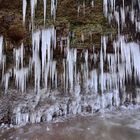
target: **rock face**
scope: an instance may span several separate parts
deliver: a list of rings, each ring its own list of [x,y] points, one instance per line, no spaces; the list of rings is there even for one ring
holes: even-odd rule
[[[9,10],[13,11],[11,10],[15,11],[19,11],[22,6],[22,0],[13,0],[11,4],[11,1],[9,0],[0,0],[0,9],[3,10],[7,10],[8,13],[8,9]]]
[[[1,0],[0,3],[0,25],[1,25],[0,29],[0,33],[2,34],[9,40],[13,43],[15,44],[19,44],[25,37],[25,32],[26,30],[24,26],[23,28],[22,21],[22,0],[13,0],[11,5],[11,1],[7,0]]]

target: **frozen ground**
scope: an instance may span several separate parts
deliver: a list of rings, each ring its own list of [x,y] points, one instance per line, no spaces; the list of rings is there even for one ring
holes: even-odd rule
[[[126,109],[122,108],[118,111],[106,112],[100,112],[95,115],[89,116],[78,116],[71,118],[66,119],[65,121],[61,121],[47,124],[43,123],[28,125],[22,127],[16,128],[12,128],[7,130],[1,129],[0,138],[2,140],[17,140],[68,140],[140,140],[140,109]]]

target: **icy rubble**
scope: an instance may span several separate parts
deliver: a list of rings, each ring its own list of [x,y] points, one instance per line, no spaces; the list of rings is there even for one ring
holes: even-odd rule
[[[22,42],[21,47],[17,48],[19,49],[14,49],[14,54],[13,54],[15,58],[16,68],[17,69],[21,68],[20,67],[20,64],[22,69],[23,67],[23,62],[24,50],[24,46]]]
[[[27,91],[26,90],[26,84],[28,77],[28,70],[29,72],[28,68],[23,68],[19,70],[15,69],[14,70],[15,79],[17,88],[23,92]]]
[[[3,84],[3,81],[7,82],[5,83],[7,84],[4,83],[7,89],[8,89],[8,87],[7,80],[3,80],[4,79],[9,79],[8,76],[9,78],[8,74],[5,78],[3,77],[5,69],[6,57],[3,52],[4,50],[3,51],[4,47],[3,40],[3,36],[0,36],[0,70],[2,70],[2,74],[1,72],[2,76],[1,79]],[[8,78],[6,78],[6,77],[7,77]]]
[[[36,7],[38,3],[37,0],[30,0],[31,12],[31,19],[32,27],[34,30],[34,20]],[[51,15],[54,20],[56,19],[56,15],[57,5],[57,0],[51,0]],[[47,5],[47,0],[42,0],[43,2],[44,12],[43,10],[44,16],[44,26],[46,22]],[[23,23],[25,23],[26,10],[27,6],[27,1],[25,0],[23,0]]]
[[[43,0],[44,8],[44,26],[46,21],[46,16],[47,4],[47,0]]]
[[[40,93],[42,95],[37,95],[35,96],[34,94],[26,95],[23,100],[21,104],[20,101],[14,108],[12,115],[12,121],[11,123],[15,125],[23,125],[28,123],[32,123],[47,122],[52,121],[60,117],[65,117],[82,113],[93,113],[101,109],[104,109],[110,107],[110,108],[114,106],[119,107],[119,103],[117,90],[113,92],[116,94],[110,93],[104,93],[102,97],[96,94],[82,95],[80,90],[80,86],[78,84],[73,95],[65,97],[62,97],[60,92],[56,91],[50,92],[52,93],[47,93],[42,90]],[[37,100],[36,96],[40,96],[40,100]],[[52,102],[51,104],[48,102]],[[28,100],[25,99],[28,98]],[[113,97],[114,101],[112,99]]]
[[[35,9],[37,5],[37,0],[30,0],[31,10],[31,18],[32,26],[34,26],[34,21],[35,13]]]
[[[5,74],[2,79],[2,82],[4,86],[5,92],[6,93],[8,89],[9,85],[9,80],[12,75],[12,69],[11,69],[6,73]]]

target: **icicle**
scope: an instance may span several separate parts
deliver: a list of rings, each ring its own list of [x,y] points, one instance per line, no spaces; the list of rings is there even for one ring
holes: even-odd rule
[[[97,95],[98,89],[98,81],[97,70],[92,70],[90,74],[91,76],[91,80],[89,81],[90,83],[89,82],[90,87],[94,89],[94,93],[96,93]]]
[[[117,105],[117,108],[120,104],[120,99],[119,94],[117,90],[115,90],[114,93],[114,103],[116,107]]]
[[[5,93],[7,93],[9,82],[9,78],[10,78],[12,74],[12,70],[8,70],[10,71],[8,72],[4,75],[3,82],[5,89]]]
[[[140,22],[136,21],[135,24],[136,22],[136,31],[139,32],[140,32]]]
[[[0,65],[2,63],[3,55],[3,38],[4,37],[0,36]]]
[[[47,42],[48,44],[47,39],[47,32],[48,31],[44,30],[42,32],[42,51],[41,49],[42,53],[41,52],[42,56],[42,75],[43,77],[43,72],[46,65],[46,51],[48,46],[46,45],[48,45]],[[50,39],[50,38],[49,37],[49,39]],[[49,42],[50,44],[50,41]]]
[[[130,18],[133,24],[134,24],[135,20],[135,13],[133,8],[132,11],[130,13]]]
[[[21,111],[20,107],[17,107],[14,111],[15,114],[16,112],[16,118],[15,122],[16,120],[16,125],[22,124],[21,123],[21,116],[20,109]]]
[[[51,65],[51,78],[53,84],[54,82],[54,81],[56,70],[56,61],[53,61]]]
[[[44,67],[45,69],[45,76],[46,74],[45,78],[46,76],[45,80],[45,84],[47,88],[48,75],[49,67],[47,67],[51,64],[48,63],[46,68],[46,63],[47,61],[50,62],[52,57],[51,54],[52,53],[51,50],[51,43],[52,39],[55,46],[55,39],[56,41],[55,36],[54,32],[56,32],[52,29],[54,28],[49,28],[45,30],[42,30],[42,76],[44,76],[43,71],[44,73]],[[46,61],[46,57],[47,55],[47,59]]]
[[[27,0],[23,0],[23,24],[25,24],[26,14],[27,4]]]
[[[47,90],[48,88],[48,83],[49,71],[50,66],[50,62],[51,61],[47,62],[45,70],[45,76],[44,74],[45,78],[45,86]]]
[[[63,60],[63,78],[64,86],[64,90],[66,90],[66,81],[65,83],[66,79],[66,64],[64,58]]]
[[[35,8],[37,4],[37,0],[30,0],[31,6],[31,15],[32,27],[34,24],[34,20],[35,12]]]
[[[102,48],[101,46],[100,57],[100,64],[101,78],[101,82],[100,80],[101,84],[100,82],[101,86],[101,93],[103,93],[104,87],[104,76],[103,63],[103,55]]]
[[[19,70],[14,69],[14,73],[16,81],[16,85],[19,90],[21,90],[21,92],[27,91],[26,90],[26,84],[28,76],[28,68],[23,68]]]
[[[56,31],[54,26],[52,27],[51,28],[51,39],[53,48],[56,49]]]
[[[33,57],[34,55],[34,51],[37,50],[39,51],[40,41],[41,31],[39,30],[35,32],[32,34],[32,45]]]
[[[83,15],[85,15],[85,10],[86,4],[85,6],[85,1],[83,1]]]
[[[84,56],[85,54],[85,59],[84,72],[84,76],[85,82],[84,80],[85,84],[85,86],[87,93],[89,89],[88,88],[88,80],[89,70],[88,66],[89,68],[88,63],[88,54],[89,56],[88,51],[87,49],[85,53]]]
[[[115,11],[114,15],[116,19],[118,26],[118,34],[120,34],[120,21],[119,12]]]
[[[57,0],[51,0],[51,15],[54,19],[55,21],[56,17],[56,13],[57,5]]]
[[[58,76],[57,78],[58,74],[57,76],[57,71],[55,71],[55,88],[57,88],[57,80]]]
[[[46,0],[43,0],[44,4],[44,24],[45,26],[46,18],[46,9],[47,5],[45,4],[47,4]]]
[[[73,54],[72,49],[71,51],[68,47],[68,51],[67,49],[68,52],[67,57],[67,62],[68,72],[68,76],[70,84],[70,88],[71,92],[73,89],[74,79],[73,78],[74,74],[73,76],[74,72],[74,68],[73,61]]]
[[[74,49],[74,60],[73,58],[74,64],[74,71],[75,83],[77,82],[77,63],[76,65],[77,59],[77,49]]]
[[[103,45],[104,55],[104,62],[106,59],[106,55],[107,43],[107,39],[104,35],[103,39],[102,43],[103,41]]]
[[[6,55],[3,54],[3,38],[4,37],[0,36],[0,66],[3,66],[2,67],[2,78],[3,80],[4,73],[6,62]],[[0,68],[1,70],[1,67]]]
[[[80,13],[80,6],[79,4],[77,9],[78,17]]]
[[[82,42],[84,42],[85,38],[84,40],[84,34],[82,32],[81,37]]]
[[[5,72],[6,60],[6,55],[3,55],[2,64],[2,78],[3,80],[4,70]]]
[[[52,53],[53,49],[51,49],[51,45],[55,46],[54,47],[55,49],[56,45],[56,32],[54,28],[47,28],[49,29],[42,30],[42,51],[41,49],[42,53],[42,75],[43,77],[43,72],[46,65],[47,60],[48,62],[52,60],[51,59],[53,55]],[[47,59],[46,61],[46,57],[47,55]],[[52,44],[51,43],[52,41]]]
[[[125,9],[123,8],[120,9],[121,13],[120,11],[121,15],[121,20],[122,30],[125,23]]]

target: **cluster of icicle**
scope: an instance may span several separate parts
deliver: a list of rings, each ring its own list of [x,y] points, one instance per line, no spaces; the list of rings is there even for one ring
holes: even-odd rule
[[[65,53],[66,59],[63,59],[62,66],[63,64],[63,71],[60,73],[58,73],[57,66],[57,61],[53,59],[53,51],[56,47],[56,32],[54,27],[45,29],[32,32],[32,52],[33,56],[30,59],[29,63],[29,67],[23,67],[23,63],[24,51],[24,44],[21,44],[20,48],[14,50],[15,67],[4,74],[4,68],[6,56],[4,56],[3,51],[3,37],[0,37],[0,65],[2,65],[2,81],[4,85],[6,93],[8,89],[9,78],[15,76],[15,81],[16,87],[23,92],[25,92],[27,87],[26,87],[29,76],[32,76],[34,73],[34,83],[35,91],[38,92],[40,91],[40,83],[42,83],[43,88],[55,87],[56,89],[58,86],[58,80],[59,82],[59,86],[62,86],[65,91],[74,91],[75,85],[80,84],[80,86],[85,88],[87,91],[92,89],[94,92],[99,93],[99,92],[104,93],[104,91],[109,91],[113,89],[117,90],[121,88],[125,87],[125,83],[128,79],[132,79],[133,76],[136,81],[140,81],[140,67],[139,69],[140,64],[138,60],[140,59],[140,55],[139,44],[132,42],[127,43],[127,41],[124,36],[118,36],[118,39],[113,41],[114,54],[109,53],[107,54],[106,52],[108,40],[108,37],[103,36],[101,40],[101,48],[100,53],[95,53],[93,48],[93,54],[89,54],[87,50],[82,53],[80,57],[84,57],[84,63],[80,63],[80,69],[77,68],[78,59],[77,52],[77,48],[70,48],[70,41],[69,36],[65,37],[61,37],[67,42],[67,47],[65,47]],[[100,65],[99,69],[95,68],[89,69],[91,62],[95,65],[97,61],[97,57],[99,57]],[[34,8],[37,1],[31,0],[32,14],[33,15]],[[104,0],[104,5],[106,16],[108,13],[108,8],[106,3]],[[104,71],[104,64],[107,59],[108,71]],[[112,1],[111,5],[113,9],[114,4],[115,6],[115,1]],[[25,0],[24,2],[25,6],[26,4]],[[41,57],[39,56],[41,51]]]
[[[125,3],[129,2],[126,0],[122,0],[122,6],[116,6],[117,0],[104,0],[103,2],[104,14],[107,19],[108,17],[108,19],[111,24],[111,21],[115,19],[117,23],[118,27],[118,32],[119,34],[121,30],[125,27],[126,27],[126,23],[128,22],[128,16],[129,14],[129,19],[132,23],[133,25],[134,23],[137,32],[140,32],[140,23],[139,19],[140,13],[139,14],[140,8],[140,1],[138,0],[131,0],[132,4],[128,6],[125,6]]]
[[[24,68],[23,65],[23,52],[24,54],[23,46],[24,48],[23,43],[19,49],[14,49],[13,51],[13,55],[15,62],[15,67],[13,68],[7,69],[9,70],[4,70],[6,63],[6,61],[3,62],[2,71],[2,82],[4,86],[5,90],[5,94],[7,92],[9,84],[10,77],[14,77],[15,81],[15,84],[18,90],[19,88],[23,93],[26,89],[26,85],[28,74],[28,69],[30,68]],[[5,59],[6,59],[6,55],[5,58],[3,53],[2,51],[1,54],[4,60]],[[1,45],[0,48],[3,48],[3,45]]]
[[[127,42],[124,36],[119,36],[116,41],[114,39],[113,45],[114,53],[106,53],[107,45],[108,41],[108,37],[103,36],[101,40],[101,48],[100,53],[95,53],[93,48],[92,54],[86,50],[80,55],[82,56],[77,56],[77,48],[70,48],[70,44],[69,37],[66,37],[67,47],[63,48],[65,49],[64,54],[65,52],[66,59],[64,58],[62,62],[63,67],[63,71],[58,71],[56,66],[61,63],[56,60],[54,60],[53,56],[53,52],[56,47],[56,30],[52,27],[47,29],[39,30],[33,32],[32,37],[32,52],[33,56],[30,59],[28,68],[23,67],[24,48],[23,43],[20,48],[14,50],[13,56],[14,54],[15,65],[14,70],[9,70],[5,75],[5,89],[8,90],[8,85],[9,77],[13,72],[15,77],[16,83],[17,88],[21,90],[22,92],[26,91],[26,84],[28,80],[28,77],[34,74],[34,78],[35,83],[34,87],[36,92],[39,92],[40,88],[40,83],[42,82],[43,88],[49,89],[48,85],[49,86],[57,88],[58,86],[58,80],[59,82],[59,86],[62,86],[65,91],[74,91],[75,85],[79,84],[83,87],[88,90],[92,90],[97,93],[107,91],[109,91],[113,89],[117,90],[121,88],[125,87],[125,83],[130,79],[134,78],[136,82],[140,82],[140,55],[139,44],[132,42],[127,43]],[[91,63],[96,64],[99,57],[100,63],[100,68],[95,68],[89,69]],[[77,66],[78,61],[78,57],[84,58],[84,63],[81,63],[80,66]],[[1,48],[0,55],[0,62],[2,63],[3,54]],[[108,67],[108,71],[104,70],[104,62]],[[2,48],[2,37],[0,47]],[[41,51],[41,57],[39,56]]]
[[[30,0],[31,14],[31,21],[33,26],[35,14],[35,10],[37,5],[38,0]],[[51,0],[51,15],[55,21],[56,16],[57,2],[57,0]],[[27,0],[23,0],[23,9],[22,7],[23,11],[23,24],[25,24],[26,14],[28,4],[27,6]],[[44,25],[46,21],[46,16],[47,4],[47,0],[43,0],[44,10]]]
[[[29,66],[25,67],[24,66],[24,61],[23,59],[26,54],[24,54],[24,47],[23,42],[19,48],[15,48],[13,51],[13,56],[15,64],[14,68],[12,68],[8,70],[7,69],[5,74],[4,70],[5,62],[5,58],[3,52],[3,39],[1,36],[0,41],[0,63],[2,66],[2,81],[5,88],[5,93],[7,92],[10,78],[14,76],[16,86],[21,92],[25,92],[26,90],[26,85],[29,77],[29,73],[31,75],[34,73],[35,80],[34,78],[35,83],[34,87],[36,92],[39,92],[41,79],[44,78],[43,81],[45,81],[46,88],[48,84],[47,81],[48,80],[47,78],[49,74],[49,70],[50,70],[50,74],[52,78],[52,84],[54,79],[55,79],[55,84],[57,87],[57,79],[56,62],[54,61],[52,61],[52,57],[53,53],[51,47],[51,42],[53,42],[53,45],[56,46],[56,33],[54,29],[55,28],[49,28],[41,31],[37,31],[33,33],[32,38],[32,52],[33,56],[31,57],[29,62]],[[42,53],[42,61],[40,61],[40,59],[39,54],[40,48]],[[42,44],[41,48],[39,47],[40,45],[40,38],[42,43]],[[33,73],[32,71],[32,67],[34,71]],[[47,56],[47,60],[46,58]],[[42,68],[42,72],[41,70]],[[42,74],[42,78],[41,77]]]
[[[139,44],[132,42],[127,42],[125,36],[119,36],[113,43],[114,53],[106,53],[107,47],[108,37],[103,36],[101,40],[101,49],[99,53],[95,53],[93,48],[93,54],[89,53],[87,49],[81,56],[77,56],[77,49],[69,47],[69,37],[66,37],[67,46],[65,52],[66,58],[64,58],[62,63],[63,71],[57,70],[57,63],[60,64],[60,63],[53,59],[53,51],[55,48],[56,43],[55,32],[54,28],[46,28],[48,29],[39,30],[35,31],[32,36],[32,50],[33,56],[30,61],[29,68],[31,75],[34,73],[35,87],[35,91],[41,96],[41,88],[40,83],[42,80],[45,91],[53,85],[57,88],[58,86],[62,86],[65,90],[71,92],[74,97],[70,104],[67,99],[63,100],[57,98],[58,102],[56,104],[49,106],[46,110],[43,108],[29,112],[23,113],[22,109],[22,105],[15,108],[14,112],[16,115],[16,124],[25,124],[29,122],[34,123],[41,122],[43,117],[45,116],[45,121],[49,121],[53,120],[54,114],[59,116],[63,115],[65,116],[69,114],[75,114],[83,112],[83,108],[90,106],[91,112],[108,107],[117,106],[117,108],[120,104],[124,104],[127,98],[131,101],[135,99],[130,95],[124,92],[121,96],[123,97],[120,99],[119,93],[119,89],[125,90],[125,85],[133,76],[135,80],[135,84],[140,82],[140,53]],[[22,67],[22,58],[23,52],[22,47],[15,51],[14,55],[16,59],[16,68],[18,70],[20,63]],[[23,68],[22,71],[19,75],[21,76],[15,80],[19,87],[22,91],[22,86],[28,81],[28,77],[23,79],[26,74],[23,72]],[[98,57],[100,61],[99,68],[95,68],[89,69],[90,64],[97,62]],[[84,63],[80,63],[80,71],[77,67],[78,57],[84,57]],[[106,61],[108,67],[108,71],[104,70],[104,65]],[[86,97],[81,93],[84,88],[85,89]],[[140,102],[140,98],[137,98],[136,102]],[[39,99],[37,99],[35,104],[38,104]],[[32,67],[35,70],[32,74]],[[41,50],[41,56],[41,60],[39,54]],[[22,77],[21,81],[17,79],[21,78]],[[50,92],[45,92],[46,95]],[[54,95],[53,99],[56,100]],[[59,80],[59,85],[57,84]],[[42,44],[39,43],[42,41]],[[83,83],[80,81],[83,80]]]

